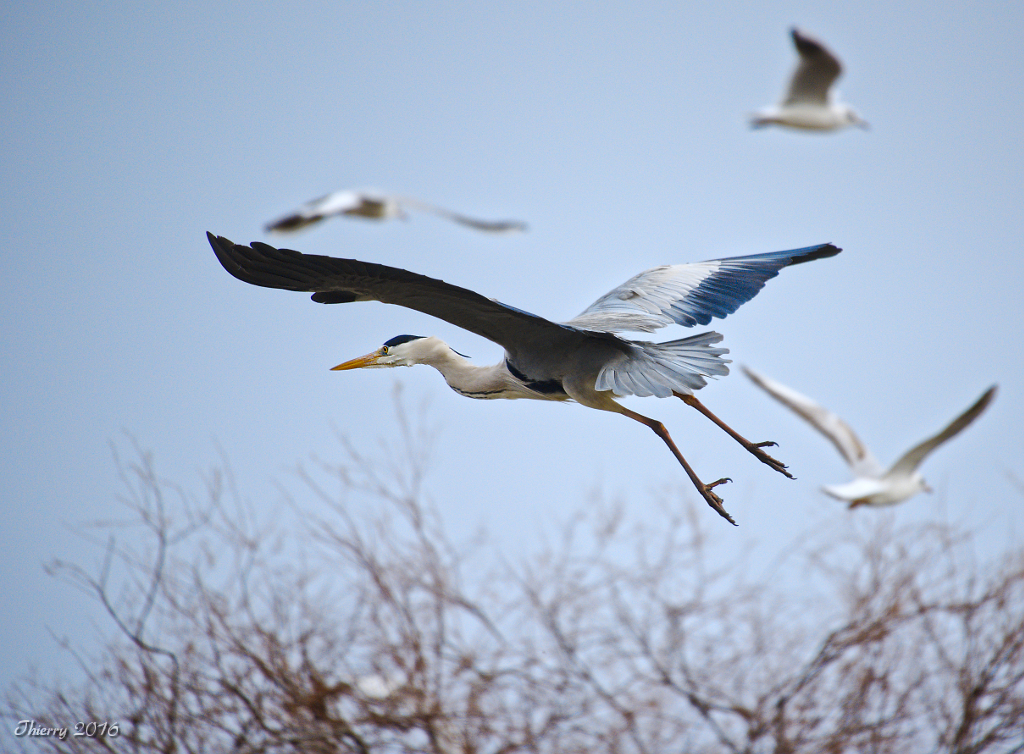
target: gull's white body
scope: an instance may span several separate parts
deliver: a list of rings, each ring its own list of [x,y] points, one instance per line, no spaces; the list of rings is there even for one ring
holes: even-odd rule
[[[795,129],[814,131],[835,131],[851,125],[862,124],[855,112],[846,105],[842,104],[829,103],[823,106],[797,103],[791,105],[781,104],[777,106],[763,109],[756,114],[752,122],[755,127],[770,125],[777,125]]]
[[[855,125],[866,128],[867,124],[850,106],[833,100],[831,87],[842,71],[841,63],[822,43],[794,28],[790,31],[800,57],[800,61],[790,80],[785,97],[780,103],[757,112],[751,119],[751,125],[755,127],[774,125],[803,130],[820,131],[833,131]]]
[[[526,230],[526,224],[519,221],[486,221],[468,217],[412,198],[387,194],[372,189],[362,190],[345,190],[337,191],[307,202],[291,213],[267,224],[266,231],[284,233],[296,231],[330,218],[340,216],[360,217],[374,220],[407,219],[406,209],[412,209],[431,213],[474,229],[494,233],[520,232]]]
[[[844,484],[823,486],[822,490],[831,496],[849,503],[852,508],[860,505],[883,506],[899,503],[923,491],[931,491],[918,469],[924,458],[940,445],[957,434],[977,418],[992,400],[997,386],[990,387],[975,403],[946,426],[942,431],[911,448],[888,469],[883,468],[845,421],[809,398],[788,387],[744,367],[747,376],[770,395],[788,407],[809,423],[833,443],[850,467],[856,479]]]
[[[848,483],[837,485],[823,485],[822,489],[826,494],[850,504],[850,508],[861,505],[880,506],[893,505],[904,501],[921,492],[931,491],[920,473],[915,471],[909,474],[902,473],[898,474],[888,473],[879,478],[860,477]]]

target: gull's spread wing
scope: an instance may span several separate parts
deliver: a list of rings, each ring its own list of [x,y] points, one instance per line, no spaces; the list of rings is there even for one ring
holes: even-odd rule
[[[994,397],[998,387],[993,385],[970,407],[955,419],[939,433],[917,445],[902,456],[893,466],[888,474],[911,474],[919,465],[928,454],[941,444],[950,439],[964,429],[982,413]]]
[[[389,200],[385,197],[363,192],[343,190],[331,193],[305,203],[293,212],[266,225],[265,230],[269,232],[288,232],[295,231],[337,215],[351,214],[374,218],[382,218],[387,214]]]
[[[751,380],[774,398],[789,408],[823,434],[837,449],[857,476],[876,477],[881,474],[881,467],[870,451],[860,440],[848,424],[835,414],[803,395],[744,366],[744,371]]]
[[[828,90],[841,73],[841,66],[837,58],[820,42],[802,33],[799,29],[793,28],[791,34],[800,57],[798,65],[792,76],[783,104],[810,103],[823,105],[828,103]]]
[[[411,209],[416,209],[434,214],[438,216],[477,230],[493,233],[507,233],[524,232],[529,228],[525,222],[514,220],[485,220],[474,218],[409,197],[394,197],[400,204]]]

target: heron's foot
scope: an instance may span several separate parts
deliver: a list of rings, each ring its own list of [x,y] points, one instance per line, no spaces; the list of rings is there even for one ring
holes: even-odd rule
[[[674,392],[673,394],[679,398],[685,403],[699,411],[726,432],[759,460],[791,479],[795,478],[785,470],[787,466],[762,450],[762,448],[777,445],[777,443],[770,441],[754,443],[743,437],[718,417],[705,406],[692,394]]]
[[[793,475],[787,471],[787,466],[763,450],[764,447],[777,446],[777,443],[773,441],[767,441],[758,443],[740,443],[752,454],[759,460],[790,479],[796,479]]]
[[[724,508],[722,498],[712,491],[713,488],[732,481],[730,478],[722,478],[709,484],[701,483],[697,485],[697,490],[712,509],[732,524],[737,525],[735,521]]]

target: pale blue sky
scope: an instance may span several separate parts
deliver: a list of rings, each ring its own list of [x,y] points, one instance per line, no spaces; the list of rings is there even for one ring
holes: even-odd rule
[[[936,491],[888,512],[899,521],[966,521],[986,553],[1020,545],[1024,526],[1023,464],[1021,199],[1024,194],[1024,19],[1017,4],[849,2],[699,3],[234,3],[17,4],[6,8],[0,31],[3,234],[2,275],[3,454],[0,492],[11,514],[1,536],[3,684],[35,664],[48,673],[66,666],[46,629],[88,643],[95,612],[85,597],[44,575],[41,565],[55,556],[90,564],[98,555],[69,531],[78,522],[116,514],[119,488],[109,444],[130,452],[125,430],[154,454],[159,472],[198,494],[222,447],[245,495],[259,505],[280,503],[279,485],[301,495],[297,464],[340,454],[334,432],[371,444],[396,432],[391,393],[399,380],[411,405],[424,403],[441,432],[428,485],[453,529],[487,525],[506,553],[516,553],[599,487],[641,516],[654,490],[677,489],[681,499],[695,495],[675,461],[653,433],[620,417],[571,406],[461,399],[430,369],[330,373],[328,368],[402,333],[436,334],[483,363],[499,359],[497,346],[416,313],[376,304],[322,307],[302,295],[245,286],[222,270],[203,237],[206,230],[243,242],[266,239],[261,226],[305,200],[342,187],[377,186],[481,217],[526,219],[529,234],[491,238],[422,214],[390,225],[336,220],[281,243],[305,251],[390,264],[444,279],[541,315],[565,320],[635,273],[651,266],[834,242],[846,250],[838,257],[786,270],[733,316],[713,324],[734,358],[818,399],[848,419],[884,463],[944,424],[996,381],[1002,390],[988,414],[928,460],[923,471]],[[809,525],[851,516],[816,487],[846,480],[846,469],[832,448],[737,372],[701,392],[703,402],[753,440],[774,439],[799,480],[789,482],[760,464],[681,402],[631,399],[629,407],[663,420],[700,476],[734,478],[722,495],[741,526],[712,528],[722,557],[739,556],[753,539],[769,551]],[[825,40],[847,64],[840,90],[873,127],[826,136],[747,129],[746,114],[777,99],[795,60],[787,29],[795,22]]]

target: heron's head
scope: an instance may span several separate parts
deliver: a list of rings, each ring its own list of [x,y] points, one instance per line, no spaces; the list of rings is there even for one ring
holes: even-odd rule
[[[378,349],[370,353],[335,366],[331,371],[338,371],[362,368],[377,368],[407,366],[418,364],[429,363],[439,354],[452,351],[446,344],[438,338],[410,335],[400,335],[389,340]]]

